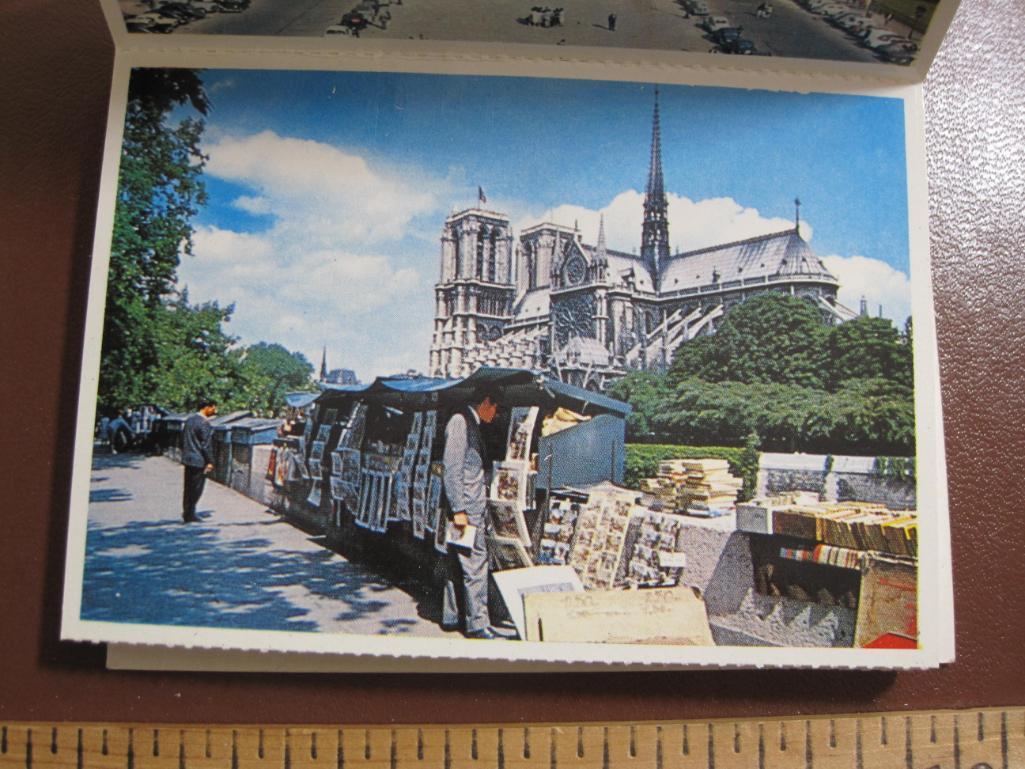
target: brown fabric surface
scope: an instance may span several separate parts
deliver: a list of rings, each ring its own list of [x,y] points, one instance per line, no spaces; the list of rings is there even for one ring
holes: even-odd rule
[[[1021,665],[1025,624],[1023,491],[1022,318],[1025,314],[1021,244],[1025,242],[1025,132],[1023,79],[1025,24],[1019,0],[966,0],[926,85],[932,253],[946,426],[956,598],[958,662],[935,672],[723,672],[436,677],[216,675],[106,672],[102,648],[58,642],[71,452],[87,283],[113,51],[99,6],[90,0],[7,0],[0,11],[3,108],[0,112],[0,203],[4,346],[2,467],[7,468],[0,562],[0,720],[132,720],[186,722],[419,722],[667,719],[987,706],[1025,702],[1025,665]]]

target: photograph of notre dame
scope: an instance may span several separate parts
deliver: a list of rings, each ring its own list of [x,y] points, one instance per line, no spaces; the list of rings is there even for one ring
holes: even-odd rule
[[[734,647],[738,662],[901,666],[934,649],[940,629],[923,615],[918,540],[938,548],[936,466],[916,461],[916,378],[936,352],[914,338],[912,281],[928,280],[928,259],[914,250],[903,98],[617,82],[368,72],[134,69],[128,78],[108,260],[99,266],[103,340],[86,360],[98,381],[87,465],[89,500],[74,512],[65,636],[89,640],[359,652],[374,644],[416,638],[418,652],[504,659],[701,661],[715,647]]]
[[[494,44],[723,54],[747,57],[776,57],[907,66],[916,60],[936,17],[951,14],[958,0],[602,0],[560,0],[558,5],[531,5],[520,0],[488,0],[471,6],[457,0],[237,0],[105,0],[129,33],[248,37],[265,36],[317,39],[340,49],[389,41],[450,41]]]

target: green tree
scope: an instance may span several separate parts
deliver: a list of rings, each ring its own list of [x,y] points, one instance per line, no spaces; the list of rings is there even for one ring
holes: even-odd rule
[[[610,396],[631,404],[633,410],[627,419],[627,430],[633,441],[650,442],[653,438],[658,412],[663,408],[669,392],[665,380],[661,375],[651,372],[632,372],[616,382],[610,389]]]
[[[174,69],[138,69],[133,71],[129,89],[110,257],[99,388],[100,405],[107,408],[155,398],[153,373],[161,364],[156,336],[163,321],[164,299],[173,294],[180,253],[192,254],[192,218],[206,199],[202,176],[205,159],[198,146],[204,125],[200,117],[186,117],[173,124],[168,121],[172,110],[187,103],[202,116],[210,109],[197,72]]]
[[[216,399],[223,412],[247,406],[243,394],[243,377],[240,352],[234,348],[236,339],[224,333],[223,326],[228,321],[235,307],[222,308],[215,302],[198,305],[189,305],[187,292],[160,307],[153,317],[152,329],[155,357],[154,365],[147,371],[143,385],[150,394],[152,400],[176,411],[187,411],[195,407],[198,397],[207,396]]]
[[[302,353],[289,351],[280,344],[260,342],[244,349],[241,359],[241,373],[245,381],[244,392],[248,407],[267,416],[277,415],[284,406],[284,394],[289,391],[311,388],[314,367]]]
[[[846,380],[882,378],[908,387],[912,385],[913,376],[911,349],[905,338],[888,319],[861,316],[830,329],[827,347],[829,372],[828,385],[830,390],[836,390]]]
[[[696,374],[706,381],[791,384],[807,387],[822,387],[825,382],[825,346],[828,330],[822,321],[819,311],[808,301],[777,292],[770,292],[755,296],[733,307],[724,317],[718,329],[709,342],[698,339],[682,344],[674,358],[672,369],[675,377],[682,378]]]

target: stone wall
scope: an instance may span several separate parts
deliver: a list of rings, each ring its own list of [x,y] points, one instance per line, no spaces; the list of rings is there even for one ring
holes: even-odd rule
[[[861,501],[881,503],[893,509],[916,509],[916,486],[914,478],[901,480],[881,476],[875,471],[875,457],[833,456],[831,466],[828,455],[765,453],[760,454],[757,490],[757,496],[771,496],[787,491],[806,491],[821,494],[824,501]]]

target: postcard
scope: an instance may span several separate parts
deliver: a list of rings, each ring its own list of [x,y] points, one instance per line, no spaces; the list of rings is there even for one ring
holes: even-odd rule
[[[952,657],[952,617],[940,405],[930,286],[920,100],[915,86],[818,80],[798,74],[674,70],[646,63],[597,64],[416,58],[411,48],[385,65],[374,55],[308,57],[273,48],[257,64],[246,52],[173,55],[141,46],[118,56],[92,272],[69,533],[62,636],[70,640],[244,650],[549,663],[909,668],[940,664]],[[313,484],[265,481],[270,451],[235,452],[215,437],[221,459],[198,501],[199,526],[177,516],[183,419],[168,417],[162,453],[116,463],[90,440],[99,413],[132,405],[109,372],[130,345],[178,337],[154,332],[187,320],[236,355],[202,358],[204,376],[224,420],[238,413],[276,418],[274,380],[235,366],[280,346],[318,414],[345,421],[329,469],[334,512],[321,509],[321,475],[330,436],[307,420]],[[544,638],[495,645],[447,635],[412,594],[442,601],[429,576],[449,558],[442,508],[451,489],[432,468],[451,416],[471,408],[479,434],[461,450],[493,453],[494,478],[481,480],[482,457],[466,456],[463,480],[498,503],[484,568],[500,585],[511,571],[549,566],[573,572],[587,600],[536,602]],[[172,165],[181,180],[175,248],[160,252],[162,282],[145,315],[137,314],[130,276],[142,258],[136,237],[166,213],[148,204],[172,190],[131,186],[149,162]],[[627,585],[684,591],[664,598],[665,616],[707,616],[708,634],[675,629],[664,644],[646,627],[620,627],[604,641],[592,616],[575,640],[569,615],[640,617],[648,600]],[[169,343],[139,377],[171,415],[193,413],[203,392],[182,388],[182,352]],[[387,571],[360,562],[361,582],[337,578],[347,557],[304,533],[329,529],[355,522],[368,549],[391,554]],[[548,488],[529,469],[536,425],[560,409],[586,417],[538,440],[560,445],[557,478],[574,492]],[[246,574],[202,592],[190,588],[196,572]],[[132,338],[103,337],[104,321],[136,317]],[[516,33],[559,34],[559,23],[516,22]],[[659,470],[668,459],[710,460],[684,472]],[[583,6],[566,6],[565,33],[586,19]],[[495,415],[472,401],[487,391],[495,396]],[[760,21],[811,13],[797,4]],[[335,369],[315,372],[326,344]],[[613,34],[634,35],[624,10]],[[239,491],[243,455],[254,480]],[[700,519],[687,511],[715,508],[723,516]],[[375,470],[360,465],[371,452],[383,458]],[[387,26],[406,24],[396,4]]]
[[[518,538],[526,547],[532,543],[522,509],[514,502],[490,500],[488,504],[488,509],[491,516],[492,528],[496,535],[504,537]]]
[[[277,8],[248,0],[230,0],[163,11],[141,0],[102,0],[116,41],[127,48],[159,47],[169,32],[176,43],[196,47],[250,47],[268,49],[280,42],[316,51],[355,54],[365,51],[430,55],[496,55],[538,57],[570,56],[582,60],[626,62],[642,58],[665,64],[760,70],[799,66],[823,73],[853,72],[861,74],[924,73],[959,3],[954,0],[839,2],[832,0],[800,0],[792,3],[775,0],[649,0],[645,2],[565,0],[557,7],[491,3],[486,13],[471,13],[453,0],[437,0],[346,3],[298,0]]]

